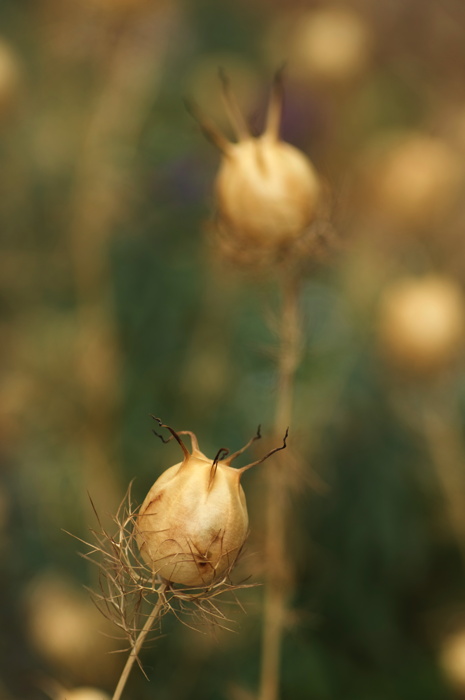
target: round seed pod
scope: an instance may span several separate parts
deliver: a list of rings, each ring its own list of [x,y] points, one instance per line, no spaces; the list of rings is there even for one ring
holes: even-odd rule
[[[282,87],[280,77],[276,78],[268,110],[265,131],[258,137],[253,137],[244,120],[229,86],[229,82],[223,74],[223,95],[229,119],[237,140],[234,144],[228,141],[216,127],[196,111],[195,115],[204,131],[220,150],[222,154],[222,160],[214,185],[217,206],[216,226],[224,248],[240,249],[251,252],[251,259],[255,258],[255,253],[266,255],[284,251],[292,246],[303,235],[317,215],[320,202],[321,187],[317,173],[307,156],[292,145],[282,141],[279,136],[282,104]]]
[[[395,137],[379,147],[379,152],[367,174],[370,183],[371,197],[378,210],[396,223],[407,226],[423,226],[435,223],[448,212],[457,196],[463,179],[463,167],[458,156],[448,144],[442,140],[420,132],[413,132]]]
[[[370,27],[360,15],[352,10],[345,8],[329,7],[308,12],[299,17],[292,35],[289,47],[292,75],[301,80],[318,80],[332,84],[349,80],[361,74],[369,63],[372,45],[372,39]]]
[[[110,622],[104,619],[90,599],[70,580],[60,574],[53,572],[47,572],[34,578],[26,592],[25,605],[27,629],[29,638],[37,653],[54,668],[61,672],[79,679],[81,683],[111,682],[118,667],[118,661],[114,654],[109,653],[117,648],[115,641],[109,636],[114,634],[114,630]]]
[[[307,157],[300,151],[289,144],[266,135],[258,138],[248,138],[230,146],[224,156],[215,183],[219,217],[233,235],[260,245],[273,246],[292,242],[299,237],[315,216],[319,190],[318,178],[314,169]]]
[[[245,497],[240,481],[243,472],[266,459],[274,450],[260,460],[240,469],[231,468],[231,462],[259,437],[259,433],[242,449],[229,456],[227,450],[220,450],[215,459],[209,459],[200,451],[195,435],[187,431],[179,433],[160,423],[169,430],[182,447],[184,455],[183,461],[165,470],[151,488],[140,509],[136,522],[135,536],[142,558],[156,574],[166,581],[190,587],[204,587],[225,576],[232,568],[245,542],[248,532],[248,515]],[[192,442],[192,453],[188,451],[181,439],[180,434],[190,434]]]
[[[402,368],[414,372],[433,372],[445,367],[456,357],[463,343],[465,328],[465,306],[461,290],[451,278],[430,275],[423,278],[405,278],[392,283],[385,291],[381,301],[378,322],[378,337],[384,355],[392,362]]]

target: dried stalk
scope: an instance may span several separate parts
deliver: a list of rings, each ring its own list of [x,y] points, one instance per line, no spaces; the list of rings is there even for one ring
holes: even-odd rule
[[[165,592],[168,584],[162,583],[158,590],[158,599],[154,606],[145,623],[138,635],[124,667],[111,700],[120,700],[123,691],[134,663],[138,658],[139,653],[145,640],[147,635],[152,628],[159,617],[162,608],[165,603]]]
[[[286,616],[286,611],[291,581],[291,568],[286,549],[286,529],[288,517],[288,486],[286,482],[285,458],[279,453],[267,471],[268,484],[266,499],[266,539],[265,546],[267,566],[267,579],[265,593],[262,642],[261,677],[260,681],[259,700],[277,700],[279,693],[281,648]],[[291,270],[286,272],[282,282],[282,301],[280,335],[280,347],[278,371],[278,386],[274,428],[276,437],[291,423],[295,374],[300,358],[300,330],[298,306],[299,296],[299,278]]]
[[[229,578],[237,560],[233,561],[223,577],[207,585],[192,587],[175,584],[162,580],[158,571],[154,571],[141,557],[136,539],[138,510],[132,506],[130,487],[113,519],[116,528],[112,535],[104,527],[94,507],[99,529],[92,531],[92,541],[88,542],[78,537],[72,536],[86,546],[86,551],[80,555],[98,568],[98,588],[90,592],[97,607],[103,615],[114,623],[121,633],[120,640],[128,640],[130,653],[117,686],[113,700],[119,699],[133,665],[149,633],[165,614],[170,613],[189,628],[196,630],[207,623],[223,629],[229,629],[230,620],[219,605],[225,594],[231,594],[233,603],[241,607],[235,596],[235,590],[251,587],[255,584],[233,584]],[[145,609],[152,610],[146,618]]]

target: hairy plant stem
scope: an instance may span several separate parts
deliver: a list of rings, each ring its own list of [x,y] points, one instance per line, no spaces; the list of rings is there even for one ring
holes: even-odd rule
[[[292,579],[291,568],[286,549],[286,528],[288,512],[288,485],[286,481],[285,455],[279,452],[267,471],[266,518],[265,546],[267,569],[263,621],[261,671],[259,700],[277,700],[279,693],[281,648],[286,616],[287,600]],[[282,280],[282,301],[279,337],[280,347],[278,369],[278,380],[274,430],[277,439],[291,423],[295,374],[300,358],[300,329],[298,305],[300,281],[292,271],[287,271]]]
[[[123,691],[134,663],[138,657],[140,651],[147,635],[158,618],[162,607],[165,601],[165,593],[167,584],[162,584],[158,590],[158,599],[136,639],[133,647],[129,655],[118,682],[117,686],[111,700],[120,700]]]

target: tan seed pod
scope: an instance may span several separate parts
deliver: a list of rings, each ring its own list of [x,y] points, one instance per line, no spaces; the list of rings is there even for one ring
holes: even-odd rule
[[[57,700],[110,700],[110,696],[102,691],[92,687],[82,687],[81,688],[77,688],[68,691],[64,691]]]
[[[73,582],[60,574],[52,572],[47,572],[34,578],[26,592],[25,604],[27,629],[31,643],[39,654],[54,668],[80,679],[81,682],[90,684],[107,681],[113,678],[118,661],[112,652],[116,647],[115,639],[110,638],[114,631],[110,623],[102,617],[94,604]]]
[[[445,141],[420,132],[413,132],[395,137],[389,142],[380,145],[380,152],[367,175],[370,181],[371,196],[378,210],[398,224],[410,226],[423,226],[435,223],[448,212],[458,194],[463,177],[463,167],[458,156]]]
[[[390,361],[406,370],[414,372],[432,372],[447,366],[457,355],[462,346],[465,330],[465,306],[461,289],[453,280],[443,276],[429,275],[422,278],[406,278],[399,280],[387,287],[381,300],[378,322],[378,337],[383,352]]]
[[[282,446],[268,453],[265,457],[239,469],[231,468],[232,461],[246,450],[260,436],[260,432],[240,450],[230,455],[223,447],[212,461],[200,451],[195,435],[189,431],[176,432],[156,419],[162,427],[167,428],[180,445],[184,455],[183,461],[165,470],[151,488],[140,509],[136,522],[136,539],[142,557],[152,570],[165,581],[191,587],[201,587],[208,586],[226,575],[234,565],[248,534],[248,515],[245,497],[240,481],[244,472],[286,446],[286,437]],[[192,453],[188,450],[179,436],[189,434],[192,442]]]
[[[203,130],[221,151],[223,156],[215,184],[218,217],[223,236],[229,237],[243,247],[273,250],[291,244],[302,235],[316,215],[321,188],[315,169],[307,157],[299,149],[279,139],[279,126],[281,117],[282,89],[280,78],[276,79],[268,111],[266,127],[262,135],[253,138],[244,120],[229,86],[229,80],[222,74],[224,98],[229,118],[237,139],[236,143],[229,142],[214,125],[195,112]]]
[[[289,33],[287,51],[290,64],[289,69],[292,77],[300,81],[319,81],[333,85],[346,82],[360,75],[368,66],[373,42],[370,27],[362,17],[352,9],[339,7],[325,7],[301,13],[295,20],[293,31]]]

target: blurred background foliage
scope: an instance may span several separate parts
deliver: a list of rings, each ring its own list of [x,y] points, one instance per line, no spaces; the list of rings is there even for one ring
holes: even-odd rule
[[[286,61],[286,96],[282,136],[309,154],[327,184],[331,250],[322,264],[310,260],[301,299],[304,345],[297,383],[292,441],[302,466],[296,473],[289,546],[294,561],[292,603],[283,659],[283,698],[322,700],[442,700],[465,697],[465,525],[463,307],[464,282],[465,8],[459,0],[231,1],[196,0],[0,0],[0,436],[0,700],[39,700],[64,688],[89,685],[112,691],[124,659],[106,652],[115,646],[82,585],[95,585],[96,574],[76,553],[80,546],[64,530],[86,538],[95,521],[88,493],[104,521],[114,512],[132,478],[134,497],[139,503],[156,477],[180,457],[172,445],[164,446],[151,434],[151,412],[177,428],[194,430],[207,454],[244,444],[260,422],[265,435],[273,419],[276,362],[277,270],[242,269],[221,258],[206,233],[219,157],[182,105],[189,96],[226,131],[217,73],[220,64],[229,73],[242,108],[256,132],[260,130],[272,75]],[[127,697],[179,700],[190,698],[249,700],[258,684],[261,589],[238,593],[246,612],[231,610],[235,633],[193,631],[165,617],[164,636],[143,653],[150,682],[134,671]],[[261,581],[263,467],[246,477],[252,530],[246,564],[255,581]],[[398,311],[410,286],[421,291],[409,311]]]

